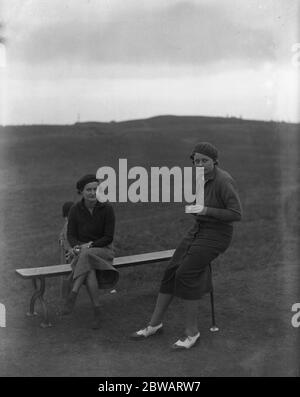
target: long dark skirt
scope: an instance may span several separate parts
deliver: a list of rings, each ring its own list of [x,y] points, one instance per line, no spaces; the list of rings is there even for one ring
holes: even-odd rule
[[[188,300],[198,300],[206,293],[212,291],[212,279],[209,265],[219,254],[224,252],[230,244],[232,237],[232,226],[209,222],[196,223],[183,239],[175,251],[171,260],[165,271],[160,287],[160,293],[171,294],[177,297]]]

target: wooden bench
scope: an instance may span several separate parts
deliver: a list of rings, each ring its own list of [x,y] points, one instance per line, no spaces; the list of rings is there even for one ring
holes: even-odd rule
[[[52,325],[49,320],[49,313],[44,297],[46,285],[46,278],[67,275],[71,273],[71,268],[70,264],[62,264],[58,265],[20,269],[16,269],[17,275],[23,278],[32,280],[34,291],[30,301],[28,316],[33,316],[37,315],[35,308],[36,301],[39,300],[43,313],[43,320],[40,326],[44,328],[53,326]],[[170,260],[175,250],[167,250],[163,251],[153,252],[142,254],[119,257],[114,259],[114,266],[117,268],[122,268],[147,264],[163,262]],[[214,300],[213,291],[210,294],[211,305],[212,323],[210,330],[214,332],[219,330],[215,323]]]

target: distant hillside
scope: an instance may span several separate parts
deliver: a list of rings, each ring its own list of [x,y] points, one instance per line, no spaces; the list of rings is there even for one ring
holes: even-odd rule
[[[114,131],[121,128],[134,128],[132,129],[150,127],[148,128],[166,127],[195,126],[214,124],[255,124],[260,125],[267,124],[276,125],[274,124],[298,125],[294,123],[279,122],[271,121],[251,120],[234,117],[221,117],[199,116],[187,116],[165,115],[161,115],[143,119],[136,119],[121,121],[117,121],[103,122],[95,121],[77,122],[73,124],[59,125],[52,124],[50,125],[43,124],[25,125],[10,125],[3,127],[0,126],[0,130],[10,128],[21,128],[25,130],[31,129],[42,128],[49,131],[59,127],[64,128],[94,129],[109,131]]]

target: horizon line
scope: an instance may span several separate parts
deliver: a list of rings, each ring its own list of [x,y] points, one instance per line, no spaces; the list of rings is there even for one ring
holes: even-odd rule
[[[297,125],[300,124],[300,119],[298,122],[286,121],[285,120],[261,119],[244,118],[241,116],[235,116],[231,115],[225,116],[219,116],[197,115],[187,115],[165,114],[161,114],[143,118],[138,118],[119,120],[102,121],[98,120],[75,121],[74,123],[45,123],[19,124],[0,124],[0,127],[4,128],[9,127],[19,127],[42,126],[73,126],[83,124],[87,124],[91,123],[98,124],[119,124],[129,122],[138,121],[149,120],[157,118],[165,118],[169,117],[178,118],[200,118],[219,119],[223,119],[228,120],[233,119],[247,122],[249,121],[253,122],[276,123],[280,123]]]

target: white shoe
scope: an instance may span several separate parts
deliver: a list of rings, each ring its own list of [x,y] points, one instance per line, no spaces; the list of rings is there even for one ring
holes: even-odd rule
[[[149,325],[145,328],[137,331],[131,335],[131,339],[142,339],[150,337],[150,336],[159,334],[163,332],[163,325],[162,323],[157,326],[153,327],[154,326]]]
[[[196,335],[192,336],[187,336],[183,339],[180,339],[172,345],[172,348],[176,350],[181,349],[189,349],[194,346],[199,339],[200,337],[200,333],[199,331]]]

